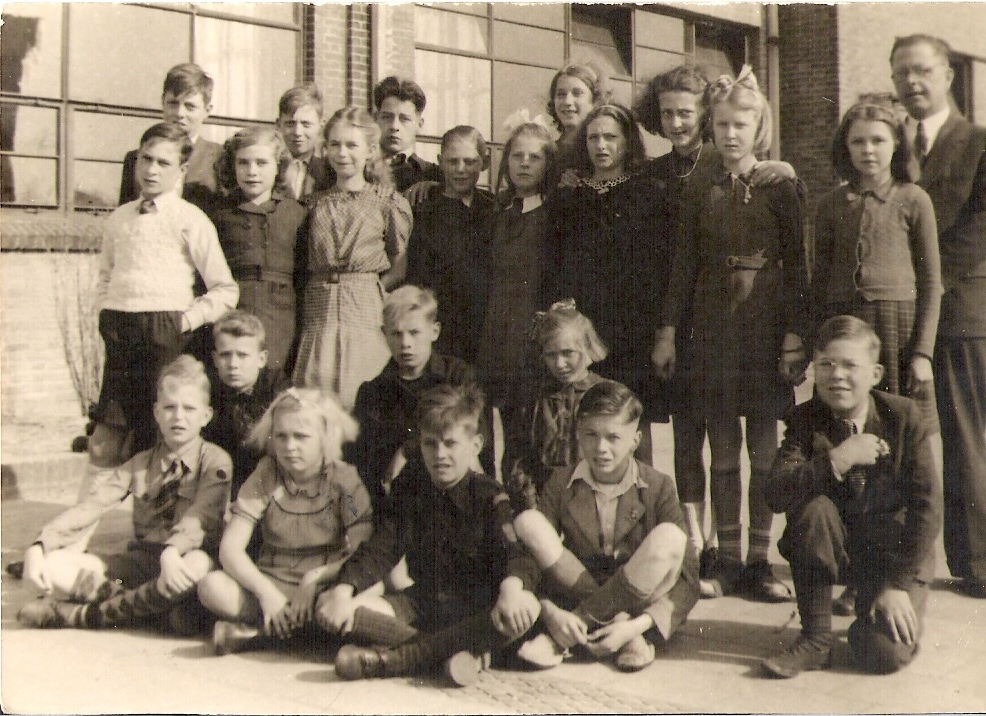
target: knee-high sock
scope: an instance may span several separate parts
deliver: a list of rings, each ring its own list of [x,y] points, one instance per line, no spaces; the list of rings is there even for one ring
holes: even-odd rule
[[[742,564],[742,548],[740,514],[742,499],[742,487],[739,468],[720,471],[711,470],[711,493],[713,510],[716,520],[719,542],[719,549],[721,558]]]
[[[363,607],[355,609],[353,628],[351,634],[352,640],[369,645],[391,647],[399,645],[412,639],[418,635],[418,630],[400,620],[395,617]]]
[[[751,475],[749,491],[749,550],[746,562],[767,561],[770,542],[773,514],[767,503],[766,496],[769,474],[764,472],[754,471]]]

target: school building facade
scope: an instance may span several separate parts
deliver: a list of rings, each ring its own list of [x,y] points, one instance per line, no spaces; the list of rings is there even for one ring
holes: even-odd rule
[[[368,105],[373,82],[393,73],[414,76],[429,96],[419,153],[433,159],[441,132],[457,124],[473,124],[492,142],[494,169],[504,140],[503,120],[520,108],[545,114],[549,79],[564,62],[592,60],[611,74],[615,99],[630,104],[641,86],[658,73],[689,60],[723,72],[736,72],[745,61],[752,64],[780,119],[774,152],[794,165],[815,197],[833,184],[828,143],[840,116],[861,91],[892,91],[888,58],[894,36],[927,31],[949,40],[956,52],[955,105],[975,122],[986,123],[986,3],[800,5],[659,3],[642,5],[462,3],[450,4],[164,4],[10,3],[3,6],[0,91],[2,129],[0,199],[0,385],[3,420],[80,415],[94,396],[97,368],[91,355],[98,347],[90,298],[102,217],[116,205],[122,158],[160,113],[160,85],[167,68],[180,62],[197,61],[216,79],[213,112],[203,135],[219,142],[247,124],[273,122],[279,94],[294,84],[313,79],[323,91],[327,114],[346,104]],[[659,155],[669,146],[657,137],[648,138],[648,150]]]

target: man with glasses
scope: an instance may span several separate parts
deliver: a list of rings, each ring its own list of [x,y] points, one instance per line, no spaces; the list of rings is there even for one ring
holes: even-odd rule
[[[907,134],[922,170],[919,185],[929,193],[936,212],[944,288],[934,361],[934,374],[944,447],[945,549],[951,574],[963,579],[963,589],[972,596],[986,599],[986,129],[969,124],[959,113],[949,95],[954,73],[949,64],[951,49],[941,38],[917,34],[896,39],[890,55],[891,75],[899,97],[908,113]]]

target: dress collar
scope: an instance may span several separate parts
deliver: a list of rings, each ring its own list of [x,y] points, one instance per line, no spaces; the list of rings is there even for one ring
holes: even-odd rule
[[[291,496],[303,495],[311,499],[317,497],[321,494],[324,487],[329,482],[328,477],[329,465],[323,465],[322,470],[319,476],[308,483],[302,484],[296,483],[275,461],[276,469],[281,482],[284,487],[286,492]]]
[[[882,203],[886,203],[894,186],[894,180],[892,177],[875,189],[861,190],[852,184],[847,185],[846,198],[849,201],[853,201],[870,194]]]

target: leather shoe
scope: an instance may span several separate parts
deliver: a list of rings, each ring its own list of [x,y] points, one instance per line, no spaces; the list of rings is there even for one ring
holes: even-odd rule
[[[459,651],[447,660],[444,665],[444,671],[446,675],[455,686],[466,687],[477,681],[481,672],[489,668],[491,661],[491,654],[487,652],[478,656],[468,651]]]
[[[777,678],[791,678],[805,671],[828,669],[831,665],[831,634],[809,637],[802,635],[784,651],[762,662],[762,666],[766,675]]]
[[[82,627],[82,612],[85,605],[62,601],[55,601],[48,599],[38,599],[27,603],[21,608],[17,615],[17,620],[26,627],[46,629],[57,628]]]
[[[542,633],[524,642],[517,651],[517,656],[527,664],[538,669],[548,669],[553,668],[561,664],[564,658],[564,650],[548,633]]]
[[[746,565],[741,576],[741,588],[744,593],[755,600],[773,603],[786,602],[791,600],[793,596],[790,589],[776,578],[769,563],[764,560],[759,560]]]
[[[212,641],[214,652],[217,656],[221,656],[246,650],[258,639],[259,629],[243,624],[221,620],[216,622],[213,631],[213,637]]]
[[[336,675],[343,679],[354,680],[377,677],[383,673],[383,659],[380,650],[348,644],[340,648],[335,658],[335,669]]]
[[[851,585],[847,585],[841,595],[837,598],[833,600],[832,607],[832,611],[834,615],[843,616],[853,616],[855,613],[855,604],[857,593],[857,589]]]
[[[655,661],[655,647],[642,636],[638,635],[632,639],[619,649],[616,657],[615,664],[618,669],[625,672],[634,672],[642,670]]]

